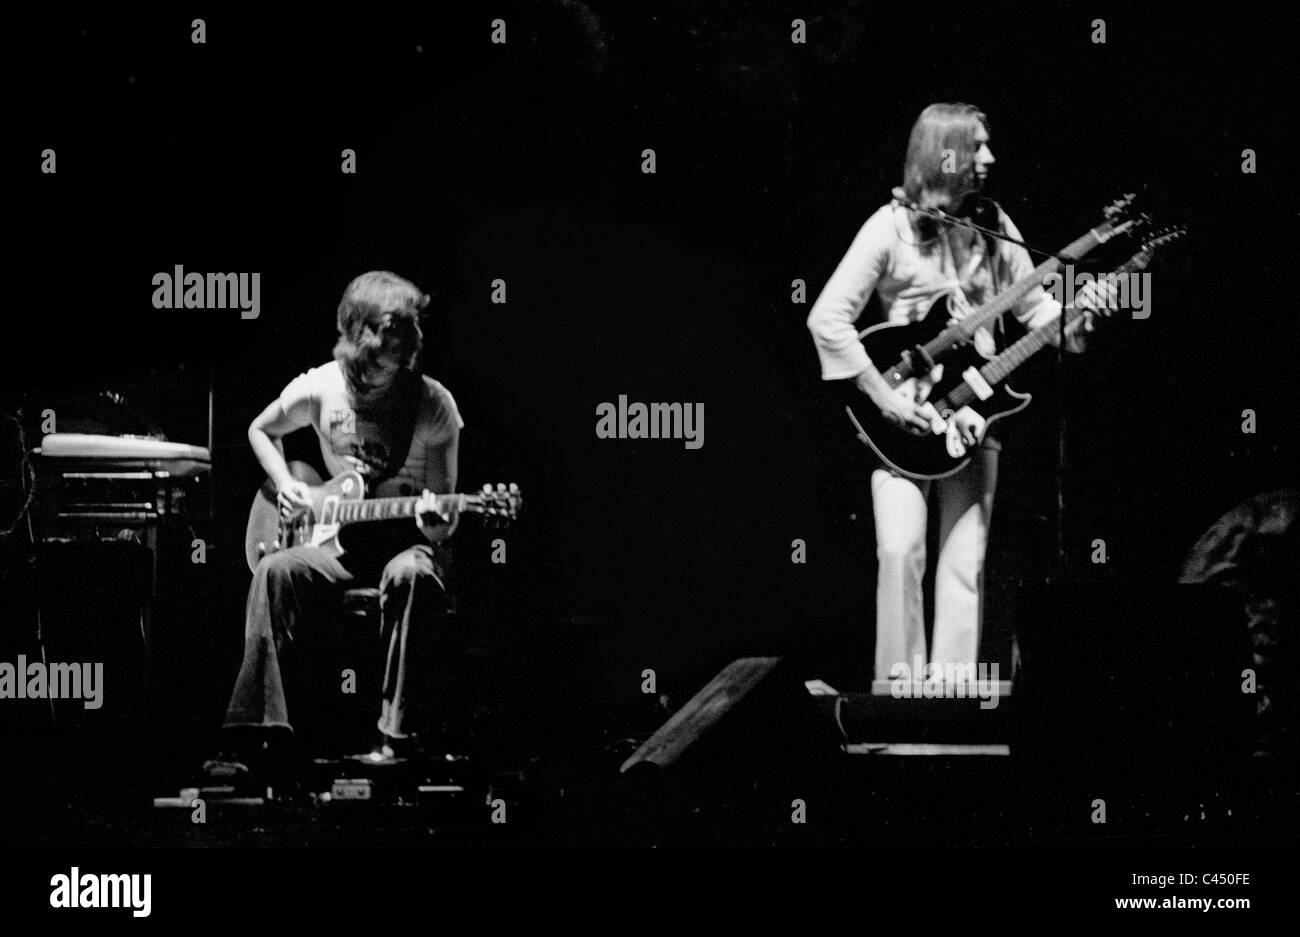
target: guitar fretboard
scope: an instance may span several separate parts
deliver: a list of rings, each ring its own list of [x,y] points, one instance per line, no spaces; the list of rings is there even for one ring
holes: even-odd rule
[[[1118,289],[1116,278],[1145,268],[1150,261],[1151,253],[1143,250],[1102,281],[1093,280],[1076,296],[1074,304],[1063,311],[1065,333],[1071,334],[1082,320],[1086,310],[1111,306]],[[1001,382],[1023,363],[1049,343],[1053,335],[1058,334],[1063,326],[1058,322],[1052,322],[1028,333],[979,370],[980,376],[991,386]],[[953,410],[970,404],[976,396],[975,391],[968,383],[961,383],[946,396]]]
[[[407,518],[415,517],[416,506],[421,500],[419,496],[397,496],[354,501],[340,502],[336,510],[336,519],[339,524]],[[480,506],[481,498],[471,495],[457,494],[435,496],[439,506],[446,505],[456,500],[460,512],[472,512]]]
[[[923,347],[926,356],[937,357],[954,346],[968,342],[980,328],[990,325],[1012,308],[1034,288],[1042,285],[1045,279],[1060,269],[1064,260],[1077,260],[1114,236],[1116,229],[1108,224],[1099,229],[1093,229],[1063,249],[1058,256],[1049,258],[1038,266],[1029,274],[971,314],[945,329]],[[898,371],[900,381],[914,373],[911,368]]]

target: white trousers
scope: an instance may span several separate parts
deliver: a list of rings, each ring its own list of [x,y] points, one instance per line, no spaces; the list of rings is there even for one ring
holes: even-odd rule
[[[989,441],[975,451],[970,464],[956,475],[932,481],[915,481],[878,468],[872,472],[871,483],[877,543],[878,568],[875,679],[886,680],[895,664],[904,663],[911,671],[916,658],[934,664],[976,664],[982,622],[983,570],[997,474],[998,443]],[[932,495],[939,512],[939,550],[935,581],[933,647],[927,659],[922,583],[926,567],[926,533],[929,501]]]

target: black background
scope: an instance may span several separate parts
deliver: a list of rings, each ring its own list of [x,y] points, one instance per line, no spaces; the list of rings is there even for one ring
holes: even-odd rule
[[[636,698],[645,666],[688,688],[735,654],[756,648],[807,652],[810,674],[855,686],[870,678],[872,570],[866,458],[821,381],[805,315],[858,228],[898,183],[908,130],[923,106],[938,100],[970,100],[989,113],[996,164],[989,188],[1032,244],[1057,249],[1098,222],[1103,204],[1142,186],[1159,221],[1188,223],[1191,235],[1156,257],[1151,318],[1108,325],[1087,357],[1067,363],[1064,402],[1050,355],[1016,383],[1039,397],[1007,430],[990,556],[989,646],[1003,658],[1017,585],[1055,571],[1057,419],[1068,417],[1065,550],[1072,576],[1170,580],[1198,533],[1243,497],[1286,480],[1295,467],[1294,102],[1283,76],[1288,33],[1275,8],[1243,4],[1217,14],[1100,3],[930,11],[873,4],[637,4],[541,2],[485,11],[428,5],[422,12],[38,12],[13,37],[35,64],[16,92],[14,218],[21,264],[9,272],[4,390],[29,418],[106,388],[123,393],[177,440],[205,445],[208,379],[215,389],[213,558],[183,630],[199,653],[184,676],[203,692],[183,702],[197,725],[215,727],[237,665],[246,577],[240,554],[246,504],[262,477],[243,436],[249,420],[296,374],[329,359],[336,303],[350,278],[369,269],[393,269],[434,295],[422,367],[453,390],[462,411],[461,483],[518,481],[528,498],[504,568],[486,563],[491,534],[463,533],[464,601],[516,617],[521,658],[563,621],[574,656],[519,662],[511,677],[557,697]],[[151,276],[178,263],[188,270],[261,272],[262,315],[243,322],[236,310],[153,310]],[[676,441],[596,439],[595,406],[622,394],[633,400],[703,402],[705,447],[692,452]],[[491,18],[507,18],[508,43],[489,43]],[[207,44],[190,43],[192,16],[206,15]],[[40,150],[57,150],[57,175],[38,172]],[[791,18],[807,20],[808,44],[790,43]],[[1096,537],[1109,546],[1105,568],[1087,561]],[[808,304],[791,304],[791,279],[806,279]],[[492,279],[507,281],[508,303],[490,303]],[[790,563],[792,539],[807,541],[808,563]],[[357,174],[340,173],[342,149],[357,151]],[[645,147],[656,150],[657,174],[640,172]],[[1245,408],[1257,412],[1258,433],[1240,432]],[[1240,172],[1245,148],[1257,152],[1258,172]],[[1091,42],[1095,18],[1106,20],[1106,44]]]

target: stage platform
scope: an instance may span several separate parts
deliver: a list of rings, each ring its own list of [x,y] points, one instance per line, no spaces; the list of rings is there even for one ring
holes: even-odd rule
[[[873,752],[914,755],[1008,755],[1016,713],[1011,681],[981,681],[974,684],[942,687],[905,684],[896,687],[889,681],[874,681],[870,692],[841,692],[817,679],[804,683],[824,717],[833,720],[848,749],[853,754]]]

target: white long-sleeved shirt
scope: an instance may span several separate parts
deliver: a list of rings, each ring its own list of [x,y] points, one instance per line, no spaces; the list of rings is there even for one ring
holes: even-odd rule
[[[895,199],[875,212],[863,225],[810,311],[807,321],[819,355],[823,380],[853,378],[872,364],[887,368],[892,362],[871,362],[858,337],[860,330],[856,324],[873,292],[878,290],[887,321],[900,324],[923,319],[932,300],[942,292],[959,287],[972,308],[992,299],[998,292],[1031,273],[1034,267],[1026,248],[996,239],[993,258],[986,258],[986,239],[969,230],[941,225],[937,236],[922,242],[906,208]],[[1035,286],[1011,311],[1030,330],[1049,323],[1060,315],[1060,304],[1040,286]],[[980,353],[991,358],[996,347],[987,327],[977,331],[974,344]],[[1011,238],[1024,240],[1010,218],[998,208],[1002,229]]]

